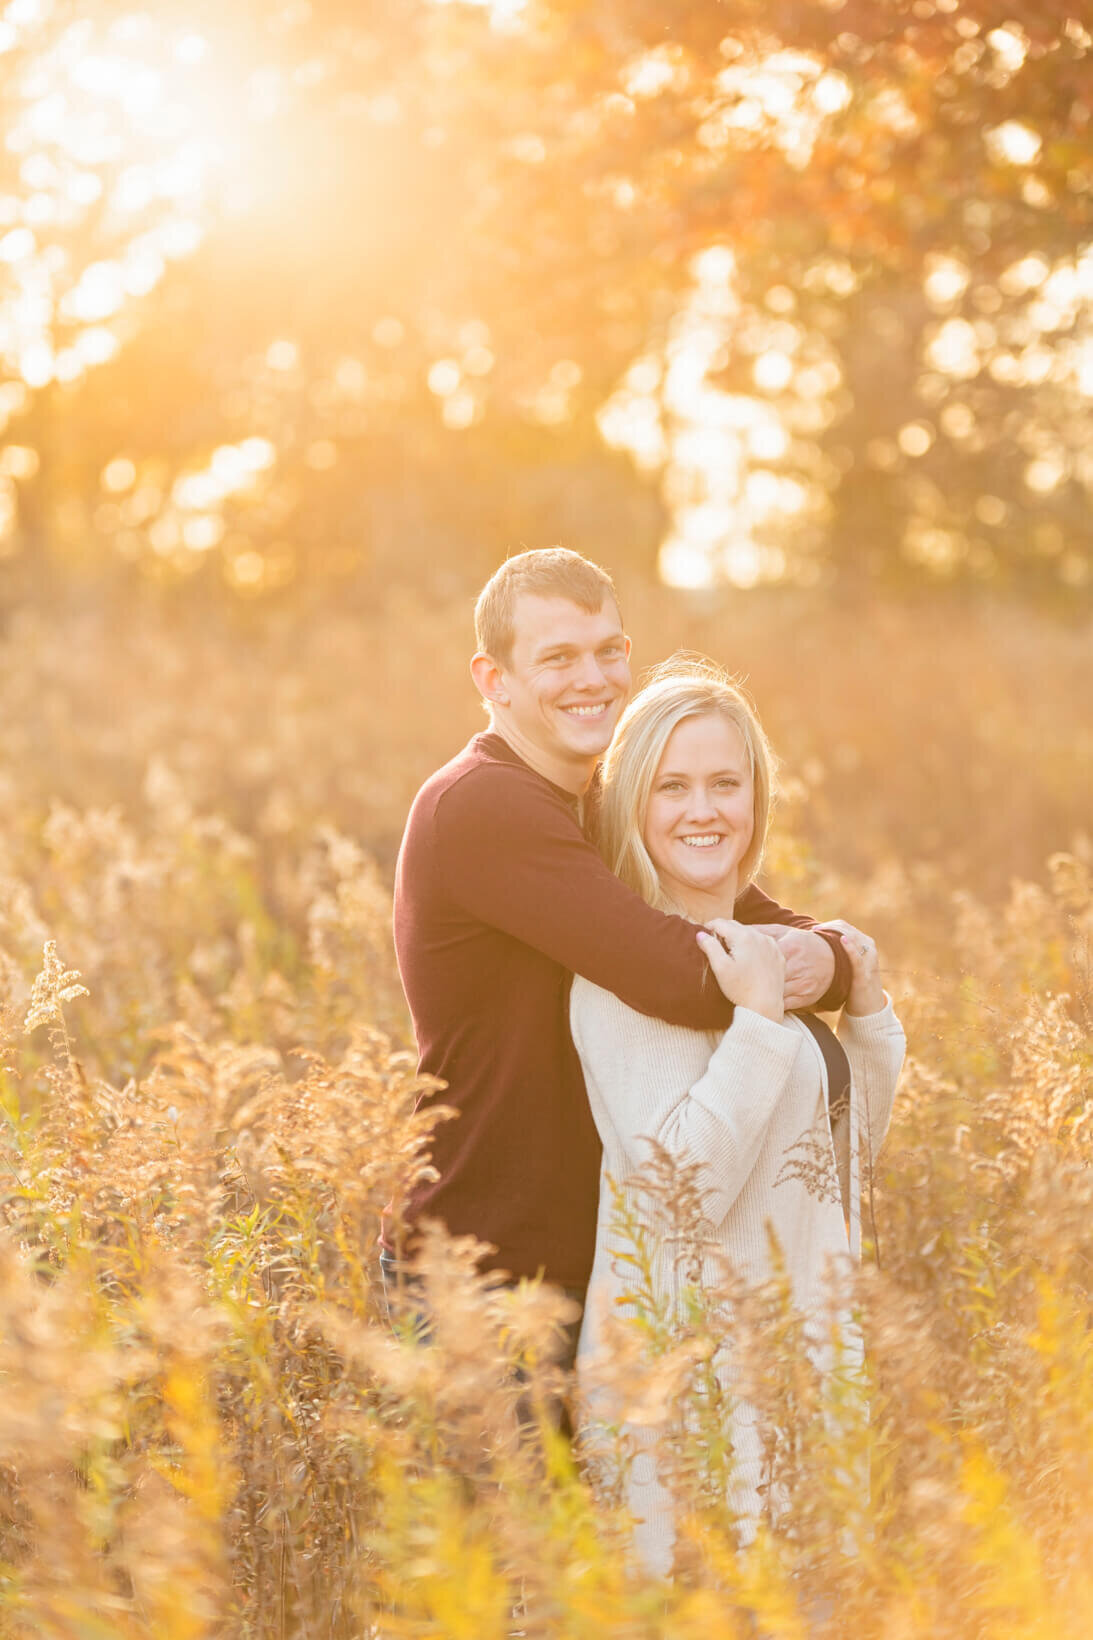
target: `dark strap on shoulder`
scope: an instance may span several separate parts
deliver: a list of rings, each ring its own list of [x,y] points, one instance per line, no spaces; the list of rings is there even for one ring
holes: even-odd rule
[[[850,1067],[846,1052],[829,1026],[811,1013],[802,1012],[795,1015],[810,1032],[819,1047],[826,1065],[829,1119],[834,1120],[849,1100],[851,1080]]]

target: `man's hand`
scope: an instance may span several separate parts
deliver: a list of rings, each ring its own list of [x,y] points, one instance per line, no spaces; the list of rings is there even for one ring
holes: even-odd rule
[[[815,931],[779,924],[753,924],[759,930],[777,941],[785,961],[784,1008],[788,1010],[812,1007],[828,990],[835,975],[835,955],[829,944]]]
[[[843,919],[833,919],[819,926],[839,933],[851,963],[852,982],[844,1010],[851,1015],[863,1016],[879,1012],[886,1006],[887,998],[880,980],[879,959],[873,939]]]

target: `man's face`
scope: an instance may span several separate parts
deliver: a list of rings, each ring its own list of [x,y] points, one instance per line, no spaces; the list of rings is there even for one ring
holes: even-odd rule
[[[591,613],[563,597],[524,594],[516,601],[511,661],[500,670],[505,694],[504,724],[518,748],[535,752],[551,766],[574,771],[586,780],[596,760],[606,751],[632,685],[628,660],[630,647],[614,602],[608,598],[597,613]],[[568,785],[556,772],[551,778]]]

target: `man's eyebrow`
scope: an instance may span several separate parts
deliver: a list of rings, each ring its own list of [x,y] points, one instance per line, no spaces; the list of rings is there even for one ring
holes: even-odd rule
[[[576,652],[576,645],[564,642],[546,643],[535,651],[535,658],[541,658],[548,655],[561,654],[570,654]]]
[[[539,648],[533,652],[533,658],[537,659],[556,654],[576,654],[579,650],[579,645],[563,640],[555,643],[545,643]],[[611,645],[616,645],[625,641],[625,634],[621,628],[617,632],[610,634],[598,642],[595,647],[600,650]]]

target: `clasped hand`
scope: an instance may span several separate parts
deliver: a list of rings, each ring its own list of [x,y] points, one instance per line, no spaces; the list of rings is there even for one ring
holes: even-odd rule
[[[745,925],[729,919],[714,919],[697,936],[722,991],[730,1001],[781,1022],[785,1011],[813,1006],[830,986],[834,971],[834,957],[829,945],[814,931],[779,925]],[[870,937],[840,918],[821,925],[839,934],[851,964],[852,982],[845,1010],[852,1015],[867,1015],[881,1010],[887,1001],[881,984],[876,946]]]
[[[780,1023],[785,1012],[786,958],[779,943],[754,925],[745,925],[730,919],[712,919],[706,928],[698,931],[698,941],[725,996],[737,1006],[750,1009]]]

